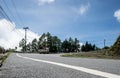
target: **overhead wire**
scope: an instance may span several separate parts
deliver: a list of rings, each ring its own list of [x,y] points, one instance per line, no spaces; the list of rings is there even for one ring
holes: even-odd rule
[[[16,14],[18,17],[20,22],[19,22],[20,24],[21,20],[17,10],[15,4],[13,0],[12,2],[13,6],[16,12]],[[6,7],[9,11],[14,19],[15,19],[15,17],[12,13],[5,1],[6,0],[3,0],[3,1],[6,6]],[[19,35],[22,37],[23,37],[23,33],[22,33],[15,28],[14,27],[14,31]]]
[[[2,16],[0,16],[6,19],[11,22],[12,22],[12,21],[4,10],[0,4],[0,12]],[[10,28],[12,29],[12,25]],[[10,42],[7,43],[12,44]],[[8,23],[8,22],[7,21],[7,23]],[[10,23],[10,25],[11,25],[11,24]]]
[[[4,18],[7,18],[11,23],[12,21],[9,17],[4,10],[0,4],[1,13],[3,14]]]
[[[23,22],[19,14],[15,4],[14,0],[11,0],[14,8],[16,12],[16,14],[18,17],[22,25],[24,26]],[[18,33],[22,34],[24,33],[21,33],[18,29],[17,31]],[[31,38],[33,37],[28,36]]]
[[[15,10],[16,14],[18,18],[21,23],[21,25],[25,26],[24,25],[23,22],[19,14],[14,1],[15,0],[11,0],[12,3]]]
[[[3,18],[7,18],[9,21],[12,22],[11,20],[0,4],[0,12],[2,15]],[[13,28],[13,26],[11,26],[11,24],[8,25],[11,26],[12,31],[10,32],[15,31],[16,33],[22,37],[24,36],[20,32],[18,32],[16,28]],[[7,10],[9,10],[10,13],[12,13],[8,7],[6,3],[4,0],[1,0],[1,1],[4,1],[5,6],[6,5]],[[11,15],[12,15],[12,14]],[[14,16],[13,16],[14,17]],[[8,23],[8,22],[7,23]]]
[[[2,0],[2,1],[7,9],[10,15],[10,17],[11,15],[13,19],[16,20],[16,19],[13,13],[8,6],[6,2],[6,0]]]

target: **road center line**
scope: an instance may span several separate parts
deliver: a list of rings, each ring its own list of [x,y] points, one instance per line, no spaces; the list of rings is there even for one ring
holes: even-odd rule
[[[96,70],[82,67],[70,65],[66,64],[60,63],[49,61],[36,59],[28,57],[25,57],[18,54],[16,54],[17,56],[25,59],[33,60],[34,61],[47,63],[60,66],[73,69],[76,70],[84,72],[95,75],[104,77],[109,78],[120,78],[120,75],[113,74],[109,73]]]

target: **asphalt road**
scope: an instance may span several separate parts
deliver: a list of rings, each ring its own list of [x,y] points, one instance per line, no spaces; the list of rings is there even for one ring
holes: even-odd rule
[[[47,63],[40,61],[39,60],[43,60],[44,61],[58,63],[68,65],[87,68],[94,70],[101,71],[107,73],[109,73],[115,75],[120,76],[120,60],[114,60],[100,59],[96,59],[80,58],[76,58],[60,57],[59,54],[23,54],[21,53],[19,54],[21,57],[18,56],[14,53],[10,55],[4,63],[2,67],[1,69],[0,67],[0,78],[106,78],[103,76],[97,75],[89,73],[90,72],[85,72],[62,66],[56,65],[55,64]],[[26,57],[33,58],[33,60],[25,58],[22,57]],[[38,61],[34,61],[35,58],[35,60],[37,59]],[[119,76],[118,78],[120,78]]]

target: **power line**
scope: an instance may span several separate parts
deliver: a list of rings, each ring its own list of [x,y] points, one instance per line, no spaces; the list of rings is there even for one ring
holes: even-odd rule
[[[4,14],[3,13],[0,8],[0,18],[4,17],[5,18]]]
[[[10,19],[7,15],[6,13],[2,7],[1,5],[0,7],[2,16],[5,18],[7,18],[9,21]]]
[[[5,6],[9,12],[9,13],[14,19],[15,20],[16,20],[14,15],[8,6],[5,0],[2,0],[0,1],[4,1],[3,2]]]
[[[22,25],[24,25],[22,20],[19,14],[15,4],[14,1],[15,0],[11,0],[11,1],[16,12],[16,14],[18,17],[18,18]]]
[[[12,21],[9,17],[4,10],[0,4],[0,7],[1,11],[0,11],[2,15],[5,19],[8,19],[11,23]],[[12,30],[14,30],[13,25],[12,27],[10,23],[9,25],[10,25]],[[7,21],[6,23],[8,23]]]
[[[23,38],[24,32],[23,34],[20,30],[16,29],[17,34],[21,35]],[[28,35],[26,36],[32,39],[33,38],[35,38]]]
[[[7,18],[11,23],[12,21],[11,20],[4,10],[0,4],[0,6],[1,12],[4,17],[5,18]]]
[[[2,17],[6,18],[7,16],[7,20],[8,18],[10,22],[11,21],[9,17],[8,17],[6,13],[2,7],[1,5],[0,8],[0,12],[2,15]],[[15,31],[18,35],[20,32],[19,33],[16,31],[17,29],[12,27],[10,23],[9,25],[11,26],[12,31],[16,30]],[[8,22],[7,21],[7,23],[8,23]],[[23,35],[22,36],[23,38]]]
[[[6,7],[9,11],[12,17],[15,19],[13,15],[11,10],[9,8],[6,2],[4,1],[6,0],[0,0],[3,1]],[[20,21],[20,17],[16,8],[14,1],[12,0],[12,3],[14,8],[16,12],[16,14],[19,18]],[[22,33],[18,30],[16,28],[12,29],[16,31],[15,32],[21,36],[22,37],[23,37],[23,33]]]
[[[24,25],[21,18],[20,17],[20,16],[17,9],[15,4],[13,0],[11,0],[11,2],[13,6],[13,8],[14,8],[18,19],[16,19],[14,13],[13,15],[12,9],[11,11],[7,4],[5,0],[1,0],[4,4],[9,13],[13,18],[14,20],[18,21],[18,25]]]
[[[19,30],[15,29],[14,31],[20,36],[23,38],[23,32],[22,34]]]

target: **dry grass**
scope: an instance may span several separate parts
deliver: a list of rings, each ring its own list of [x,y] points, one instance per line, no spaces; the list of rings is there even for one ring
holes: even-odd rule
[[[65,57],[70,57],[83,58],[96,58],[109,59],[120,59],[120,56],[112,56],[103,54],[103,52],[98,52],[95,51],[91,52],[86,52],[72,53],[67,53],[60,56]]]

